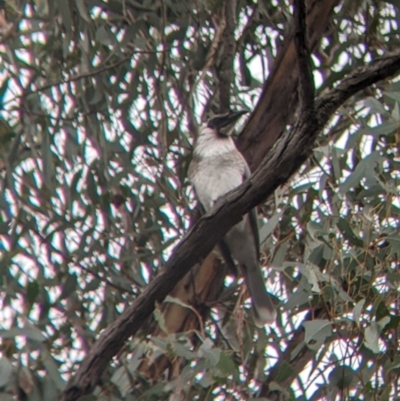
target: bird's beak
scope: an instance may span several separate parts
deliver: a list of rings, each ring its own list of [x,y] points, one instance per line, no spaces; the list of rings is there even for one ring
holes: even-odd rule
[[[245,110],[240,110],[242,111],[235,111],[229,112],[214,119],[215,128],[220,129],[226,127],[230,127],[234,125],[241,116],[249,112]]]
[[[228,136],[232,133],[234,125],[240,117],[249,112],[245,110],[239,111],[233,111],[222,115],[216,116],[209,122],[209,127],[217,130],[220,134]]]

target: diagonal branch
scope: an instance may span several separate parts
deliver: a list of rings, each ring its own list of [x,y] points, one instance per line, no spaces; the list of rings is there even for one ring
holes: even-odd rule
[[[314,105],[315,90],[312,73],[312,69],[310,55],[310,51],[308,43],[308,34],[306,20],[306,9],[305,0],[294,0],[294,25],[295,31],[294,36],[294,40],[296,48],[298,69],[299,71],[299,84],[300,104],[302,113],[308,113],[313,111]]]
[[[152,312],[156,301],[161,302],[190,269],[197,262],[208,255],[223,235],[247,213],[273,193],[276,188],[285,183],[307,158],[311,151],[316,138],[337,108],[352,95],[378,81],[392,76],[400,71],[400,49],[372,62],[367,66],[357,69],[337,87],[316,100],[315,118],[301,121],[294,125],[293,129],[283,135],[263,160],[259,167],[246,182],[219,200],[213,209],[200,219],[178,244],[165,266],[164,271],[151,282],[147,288],[118,319],[111,324],[101,335],[83,362],[75,375],[71,379],[61,397],[61,401],[75,401],[80,397],[93,391],[108,363],[119,351],[127,339],[138,331]]]

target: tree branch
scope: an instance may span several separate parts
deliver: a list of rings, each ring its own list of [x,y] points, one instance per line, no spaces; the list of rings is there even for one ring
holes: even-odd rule
[[[249,164],[253,172],[284,131],[286,126],[293,121],[294,113],[297,103],[296,89],[298,80],[298,69],[293,67],[297,61],[297,57],[293,33],[286,38],[265,84],[264,88],[257,105],[246,124],[238,142],[239,149]],[[317,46],[330,20],[333,8],[338,4],[339,0],[307,0],[307,25],[312,28],[310,32],[309,44],[311,50]]]
[[[102,373],[110,361],[119,351],[127,339],[138,331],[152,312],[156,301],[161,302],[190,269],[196,263],[207,256],[225,233],[247,213],[273,193],[276,188],[285,183],[307,158],[312,149],[315,139],[338,107],[353,94],[382,79],[391,77],[400,70],[400,49],[380,59],[375,60],[365,67],[357,69],[336,88],[316,100],[315,118],[301,121],[294,125],[293,129],[283,135],[263,160],[259,167],[248,180],[219,200],[213,209],[199,220],[178,244],[166,264],[163,272],[152,281],[144,292],[127,308],[125,312],[104,331],[82,363],[76,374],[70,380],[61,398],[62,401],[75,401],[80,397],[91,392],[98,382]]]
[[[115,62],[109,65],[106,65],[87,72],[74,75],[70,76],[70,77],[56,82],[52,82],[36,88],[33,90],[28,90],[26,94],[18,95],[6,101],[3,105],[10,103],[27,95],[31,93],[37,93],[42,92],[51,88],[57,86],[64,84],[68,84],[79,80],[92,77],[114,68],[130,60],[134,54],[144,54],[163,53],[172,49],[168,49],[156,50],[135,50],[130,54]]]
[[[306,22],[306,9],[305,0],[295,0],[293,5],[294,9],[294,30],[295,28],[294,40],[296,49],[298,70],[299,70],[299,83],[300,105],[302,113],[309,113],[313,112],[314,104],[315,91],[312,73],[312,68],[311,63],[310,52],[308,44],[308,34]]]
[[[220,57],[220,62],[217,69],[218,80],[219,108],[219,113],[224,113],[230,111],[231,88],[233,81],[233,62],[235,54],[235,50],[236,44],[234,34],[236,25],[235,20],[235,12],[237,3],[236,0],[229,1],[226,1],[221,12],[224,13],[224,16],[226,23],[222,38],[223,51]]]
[[[319,118],[328,120],[335,111],[339,107],[352,96],[356,93],[377,82],[388,78],[396,74],[399,70],[398,62],[400,53],[397,49],[396,51],[389,53],[382,57],[371,62],[370,64],[356,68],[349,74],[333,89],[317,98],[316,101],[316,107],[318,111]]]

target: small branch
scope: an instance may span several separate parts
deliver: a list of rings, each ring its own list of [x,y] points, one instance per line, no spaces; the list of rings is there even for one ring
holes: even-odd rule
[[[216,55],[221,45],[221,43],[225,29],[226,25],[226,19],[223,13],[223,18],[221,18],[207,55],[205,64],[200,73],[196,79],[194,83],[191,84],[191,88],[188,97],[188,101],[193,104],[194,95],[200,82],[202,82],[206,74],[214,63],[215,63]]]
[[[113,357],[118,354],[127,339],[138,331],[152,312],[156,301],[162,302],[175,286],[196,263],[207,256],[227,231],[240,220],[243,216],[273,193],[276,188],[285,183],[307,158],[311,151],[317,136],[339,106],[352,95],[380,80],[388,78],[400,71],[400,49],[384,57],[374,61],[361,69],[357,69],[336,88],[316,100],[315,118],[303,120],[277,140],[274,146],[251,177],[237,188],[219,200],[213,209],[202,217],[185,236],[176,247],[164,267],[164,271],[152,280],[144,292],[103,332],[70,381],[61,397],[61,401],[75,401],[80,397],[90,393],[98,383],[103,372]]]
[[[69,78],[65,80],[62,80],[58,82],[52,83],[47,84],[38,88],[34,91],[35,93],[44,91],[54,86],[58,86],[62,84],[66,84],[82,79],[94,76],[101,73],[113,68],[114,68],[127,61],[131,59],[131,55],[127,56],[120,60],[110,65],[102,67],[86,73],[78,74]]]
[[[168,51],[171,49],[165,49],[161,50],[137,50],[133,52],[129,55],[121,59],[114,63],[88,72],[75,75],[67,79],[56,82],[46,84],[31,91],[26,92],[22,95],[16,96],[4,103],[3,105],[9,103],[25,96],[30,93],[37,93],[42,92],[55,86],[66,84],[82,79],[91,77],[114,68],[125,62],[130,60],[133,54],[138,54],[163,53]]]
[[[222,12],[226,22],[222,37],[222,52],[220,56],[220,62],[217,68],[218,81],[219,108],[219,112],[223,113],[230,111],[231,86],[232,88],[234,74],[233,69],[233,64],[236,48],[236,44],[234,34],[236,26],[235,16],[236,4],[236,0],[225,1]]]
[[[306,22],[306,9],[305,0],[295,0],[293,5],[294,9],[294,26],[295,32],[294,37],[294,41],[296,49],[297,61],[299,73],[299,89],[300,105],[302,113],[304,112],[308,113],[313,111],[314,105],[315,90],[314,86],[310,53],[308,41],[308,34]]]
[[[352,96],[356,93],[381,80],[387,79],[399,72],[399,66],[395,64],[399,62],[400,50],[396,50],[387,54],[384,56],[371,62],[370,64],[356,68],[349,74],[333,89],[316,99],[316,106],[319,110],[319,114],[320,118],[326,119],[335,112],[338,107],[339,107]]]

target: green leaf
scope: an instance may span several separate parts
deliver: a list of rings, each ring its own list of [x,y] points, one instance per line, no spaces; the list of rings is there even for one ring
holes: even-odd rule
[[[383,104],[377,99],[373,97],[367,97],[363,102],[365,107],[366,107],[370,108],[370,112],[375,113],[385,114],[387,112]]]
[[[337,366],[330,372],[329,376],[329,381],[330,385],[339,389],[340,390],[344,390],[356,383],[357,379],[356,372],[349,366],[345,365],[343,366]]]
[[[373,353],[377,354],[380,353],[379,344],[379,334],[380,332],[378,323],[374,322],[371,322],[370,326],[367,327],[364,332],[365,340],[364,338],[364,343],[366,347],[370,349]]]
[[[63,25],[68,35],[68,36],[72,34],[72,27],[73,27],[70,9],[70,2],[60,1],[62,2],[57,2],[57,6],[59,7],[60,11],[60,15],[62,19],[63,23]]]
[[[12,375],[13,375],[13,367],[9,360],[8,359],[4,357],[0,357],[0,387],[4,387],[6,384],[10,383]]]
[[[390,91],[386,91],[382,93],[385,93],[383,94],[398,102],[400,102],[400,93],[399,91],[389,92]]]
[[[275,380],[276,382],[280,383],[284,382],[291,377],[294,371],[293,367],[288,363],[285,360],[283,363],[279,365],[278,371],[276,375]]]
[[[356,236],[347,220],[341,217],[337,222],[337,226],[344,237],[346,239],[352,244],[359,247],[363,248],[364,245],[362,240],[357,236]]]
[[[29,306],[29,310],[35,302],[40,292],[40,288],[38,283],[35,279],[35,281],[32,281],[28,282],[26,292],[27,296],[27,300],[29,304],[30,308]]]
[[[36,6],[36,10],[39,15],[43,16],[47,16],[49,11],[47,0],[34,0]]]
[[[222,352],[221,351],[219,360],[216,366],[217,370],[216,376],[219,377],[227,377],[236,373],[236,367],[232,359],[226,353]]]
[[[328,320],[320,319],[322,320],[316,319],[317,320],[303,322],[303,325],[305,329],[305,338],[304,340],[308,347],[315,350],[319,349],[320,345],[324,342],[326,338],[332,334],[332,322]]]
[[[15,401],[15,400],[14,396],[11,395],[7,393],[0,392],[0,400],[3,401]]]
[[[84,0],[75,0],[80,16],[89,23],[91,22],[91,20],[87,11],[86,6],[84,2]]]
[[[10,225],[10,223],[6,222],[0,222],[0,235],[4,235],[8,234],[9,229]],[[1,244],[0,246],[0,252],[2,249]]]
[[[273,231],[277,225],[282,215],[283,211],[276,211],[272,217],[270,218],[266,224],[262,226],[259,232],[260,244],[263,244],[264,242],[269,236]]]
[[[172,342],[172,346],[174,354],[177,356],[184,358],[188,360],[194,360],[196,357],[196,353],[191,350],[192,344],[188,341],[182,342],[179,340]]]
[[[346,179],[340,186],[340,192],[347,193],[351,188],[355,188],[359,187],[363,178],[366,177],[369,181],[369,185],[372,185],[376,183],[375,175],[374,170],[379,163],[383,159],[379,152],[374,151],[367,156],[359,162],[354,170]]]
[[[309,297],[311,290],[311,285],[307,282],[306,278],[302,277],[302,280],[298,286],[298,287],[293,293],[289,295],[289,300],[285,303],[284,308],[286,310],[290,310],[295,308],[299,306],[306,305],[309,303]]]
[[[60,374],[59,368],[56,363],[53,357],[46,348],[42,348],[41,355],[41,359],[46,369],[48,375],[52,380],[56,388],[61,392],[64,388],[66,383],[65,382],[62,378]]]
[[[307,231],[313,240],[319,240],[319,238],[328,234],[328,233],[324,228],[322,225],[312,221],[309,221],[307,224]]]
[[[354,321],[358,324],[360,323],[360,317],[366,300],[362,299],[354,306],[353,311],[353,317]]]
[[[87,190],[89,197],[94,205],[98,205],[100,200],[100,197],[98,193],[97,186],[97,182],[96,184],[94,173],[90,170],[89,170],[86,177]]]
[[[192,56],[192,61],[194,69],[201,71],[206,63],[206,59],[208,51],[202,43],[200,43],[197,48],[197,50]]]
[[[34,341],[41,342],[45,342],[46,338],[39,329],[38,329],[29,323],[25,322],[25,327],[21,328],[15,328],[15,327],[8,330],[0,330],[0,338],[13,338],[17,336],[22,336]]]
[[[187,29],[174,29],[166,35],[165,40],[166,38],[166,44],[167,42],[170,46],[174,41],[180,41],[184,39],[185,38],[186,30]]]
[[[209,362],[212,367],[216,366],[220,359],[221,350],[220,349],[213,346],[213,342],[210,339],[206,338],[200,347],[198,353],[199,357],[204,357]]]
[[[165,323],[165,319],[161,309],[159,306],[158,302],[153,312],[153,314],[154,318],[160,328],[165,334],[169,334]]]
[[[338,149],[335,147],[333,147],[331,156],[332,158],[332,163],[333,173],[336,180],[338,181],[341,179],[342,175],[342,170],[340,167],[339,158],[342,152],[342,151]]]
[[[114,35],[103,26],[100,26],[96,32],[96,39],[101,43],[106,46],[112,46],[116,44],[116,41]]]
[[[374,127],[369,128],[365,130],[368,134],[376,136],[386,135],[390,135],[391,134],[396,130],[397,130],[399,126],[399,122],[395,121],[386,121],[381,124]]]
[[[64,299],[68,297],[74,292],[76,291],[77,287],[77,276],[74,272],[73,274],[69,274],[68,273],[67,278],[62,287],[62,292],[60,295],[60,300]]]
[[[127,371],[127,370],[126,366],[122,365],[117,368],[112,376],[110,380],[118,389],[122,396],[125,397],[127,392],[128,392],[131,385],[131,378]]]
[[[400,235],[396,234],[397,233],[392,233],[385,238],[394,249],[399,250],[400,250]]]

